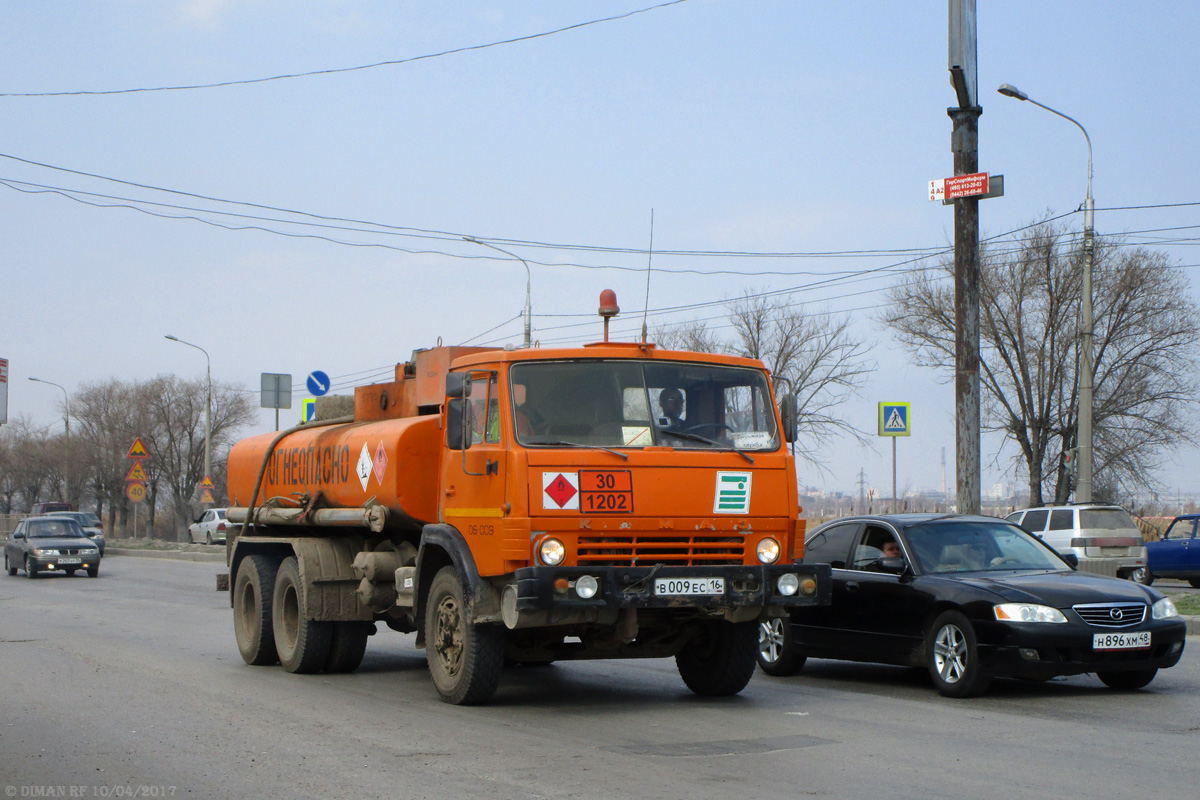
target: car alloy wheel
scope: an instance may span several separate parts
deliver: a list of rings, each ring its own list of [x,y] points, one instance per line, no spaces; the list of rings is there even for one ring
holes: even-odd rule
[[[979,652],[974,630],[969,620],[959,611],[951,610],[943,613],[932,624],[927,642],[928,666],[931,677],[938,691],[945,696],[960,698],[975,696],[985,691],[992,679],[984,673],[979,663]]]

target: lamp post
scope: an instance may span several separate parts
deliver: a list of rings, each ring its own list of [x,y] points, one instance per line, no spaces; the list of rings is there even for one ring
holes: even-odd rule
[[[1094,258],[1094,201],[1092,191],[1093,166],[1091,141],[1086,129],[1076,120],[1031,98],[1010,84],[1002,84],[997,91],[1003,95],[1031,103],[1071,122],[1083,132],[1088,148],[1088,165],[1087,192],[1084,207],[1084,260],[1082,294],[1082,318],[1079,355],[1080,389],[1077,436],[1078,458],[1078,478],[1076,490],[1076,501],[1084,504],[1093,500],[1093,420],[1094,376],[1092,275]]]
[[[528,349],[531,345],[531,303],[530,299],[531,289],[531,275],[528,263],[523,259],[515,254],[479,239],[463,236],[463,240],[491,248],[520,261],[525,266],[527,274],[526,299],[524,314],[525,318],[524,331],[524,347]]]
[[[69,476],[71,455],[69,451],[70,443],[70,433],[69,420],[70,416],[69,401],[69,395],[66,389],[59,384],[33,377],[29,377],[29,380],[57,387],[64,393],[64,416],[65,436],[68,448],[67,458],[64,467],[64,501],[70,502],[70,491]]]
[[[211,450],[210,446],[211,430],[212,383],[211,378],[211,360],[206,350],[199,346],[180,339],[172,335],[165,335],[165,338],[200,350],[206,357],[206,364],[207,394],[205,410],[204,470],[206,479],[211,476]]]

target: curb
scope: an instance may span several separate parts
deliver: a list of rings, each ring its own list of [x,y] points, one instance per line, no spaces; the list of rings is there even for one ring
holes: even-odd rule
[[[149,558],[183,560],[187,561],[200,562],[225,563],[226,557],[224,553],[201,553],[165,550],[163,551],[119,548],[108,546],[105,551],[105,557],[113,555]]]

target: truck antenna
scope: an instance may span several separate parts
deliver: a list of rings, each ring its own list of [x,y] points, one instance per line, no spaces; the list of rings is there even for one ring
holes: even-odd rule
[[[650,241],[648,255],[646,290],[642,331],[642,343],[644,346],[647,342],[647,327],[648,307],[650,288],[650,281],[653,246],[654,210],[651,208],[650,221]]]

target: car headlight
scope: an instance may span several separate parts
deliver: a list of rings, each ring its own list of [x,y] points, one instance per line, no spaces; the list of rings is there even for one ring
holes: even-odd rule
[[[35,555],[42,556],[55,556],[59,554],[58,549],[42,548],[35,548],[34,551]]]
[[[1153,619],[1165,619],[1179,616],[1178,610],[1172,600],[1168,598],[1164,598],[1154,603],[1151,610]]]
[[[757,557],[761,564],[772,564],[778,560],[780,553],[780,544],[773,538],[768,537],[759,541],[757,545]]]
[[[994,605],[995,618],[1000,621],[1040,623],[1066,623],[1068,620],[1062,612],[1055,608],[1043,605],[1012,603]]]
[[[553,538],[546,538],[540,544],[538,550],[539,557],[543,564],[550,566],[556,566],[562,563],[565,558],[566,552],[565,547],[560,540]]]

